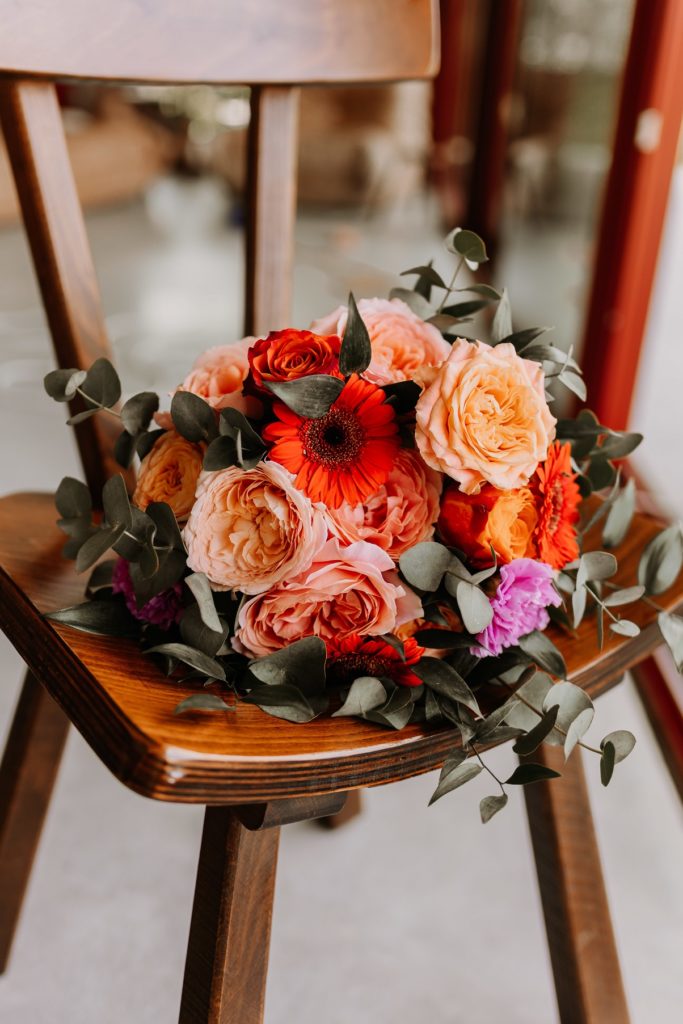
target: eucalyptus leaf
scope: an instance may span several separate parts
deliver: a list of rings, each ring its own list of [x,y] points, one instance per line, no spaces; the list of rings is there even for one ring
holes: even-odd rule
[[[466,761],[454,768],[440,780],[429,802],[430,806],[446,794],[453,791],[474,778],[482,771],[482,767],[478,762],[471,761]]]
[[[385,704],[387,700],[387,693],[381,681],[374,677],[363,676],[353,681],[345,701],[341,708],[334,712],[332,717],[358,716],[362,717],[366,713]]]
[[[204,652],[191,647],[186,644],[174,642],[170,642],[157,645],[146,649],[145,654],[158,654],[173,658],[189,666],[209,678],[214,678],[225,682],[225,673],[221,664],[212,657],[208,656]]]
[[[171,403],[170,413],[175,429],[187,440],[193,443],[203,442],[212,440],[217,434],[216,414],[210,405],[197,395],[183,390],[177,390],[173,396]]]
[[[403,415],[413,410],[421,393],[421,388],[413,381],[401,381],[382,386],[386,397],[396,411],[398,415]]]
[[[661,612],[658,616],[658,624],[662,635],[671,653],[677,669],[679,673],[683,673],[683,617],[665,612]]]
[[[516,767],[513,773],[505,782],[506,785],[525,785],[554,778],[560,777],[560,773],[543,765],[535,763],[525,763]]]
[[[91,600],[81,604],[48,613],[45,617],[51,621],[61,623],[83,632],[99,635],[123,638],[137,638],[140,634],[140,624],[128,611],[124,603],[118,600]]]
[[[616,634],[631,638],[637,637],[640,633],[640,629],[637,624],[629,620],[624,619],[620,619],[615,622],[611,622],[609,626],[610,630]]]
[[[590,551],[581,556],[579,568],[582,574],[582,580],[593,581],[600,581],[610,578],[616,573],[618,566],[615,556],[608,552],[594,551]]]
[[[566,667],[563,656],[548,636],[537,630],[521,638],[518,642],[519,647],[542,668],[561,679],[566,679]]]
[[[493,621],[493,608],[488,598],[479,587],[471,583],[462,580],[457,583],[457,599],[459,611],[465,627],[468,632],[475,635],[483,631]]]
[[[557,728],[548,735],[548,743],[555,745],[561,745],[565,743],[565,737],[574,721],[585,712],[590,713],[582,719],[580,736],[585,732],[592,720],[594,713],[593,703],[588,694],[580,687],[570,682],[564,682],[552,686],[545,696],[542,707],[544,713],[554,707],[558,707]]]
[[[511,309],[507,288],[503,288],[501,296],[491,326],[491,337],[494,345],[503,342],[510,341],[512,329]]]
[[[601,456],[610,460],[623,458],[629,455],[639,446],[643,439],[643,435],[638,433],[620,432],[610,431],[603,441],[599,449]]]
[[[629,479],[624,487],[611,504],[603,530],[603,543],[610,548],[618,545],[625,539],[634,515],[636,502],[636,488],[634,479]]]
[[[492,817],[505,807],[508,801],[508,795],[502,792],[502,794],[485,797],[481,800],[479,805],[481,821],[484,824],[488,823]]]
[[[124,428],[130,435],[136,435],[147,429],[154,414],[159,409],[159,396],[153,392],[140,392],[129,399],[123,406],[121,410],[121,417]]]
[[[65,519],[86,517],[90,520],[92,509],[92,501],[89,489],[83,482],[71,477],[64,477],[58,486],[55,496],[55,504],[60,515]]]
[[[621,762],[631,753],[635,746],[636,740],[632,733],[626,730],[617,730],[610,733],[604,737],[600,744],[601,749],[604,749],[608,742],[614,747],[614,756],[615,764]]]
[[[202,468],[208,472],[213,472],[222,470],[226,468],[238,465],[239,461],[236,441],[232,437],[226,436],[219,436],[212,441],[208,446],[204,456]]]
[[[186,577],[185,582],[197,602],[202,620],[208,629],[219,633],[223,629],[215,607],[213,594],[208,578],[205,573],[197,572]]]
[[[587,397],[587,388],[582,376],[574,371],[568,369],[562,371],[556,379],[577,396],[581,401],[585,401]]]
[[[180,631],[183,642],[189,646],[195,648],[212,657],[220,651],[228,636],[229,632],[228,625],[219,620],[220,630],[215,631],[206,626],[201,616],[199,605],[193,604],[185,608],[180,624]]]
[[[174,512],[166,502],[151,502],[146,509],[146,514],[155,523],[157,531],[157,538],[160,543],[167,545],[178,551],[185,552],[185,545]]]
[[[526,756],[533,753],[554,728],[560,707],[556,705],[547,710],[530,731],[519,737],[513,746],[513,750],[520,756]]]
[[[424,265],[422,266],[417,266],[401,272],[400,276],[416,275],[424,279],[434,286],[439,288],[446,289],[446,285],[442,278],[434,268],[430,265]]]
[[[141,433],[135,440],[135,449],[139,458],[142,460],[147,456],[157,442],[166,432],[164,429],[160,428]]]
[[[334,403],[339,397],[344,387],[344,381],[339,378],[321,374],[313,374],[299,379],[285,382],[265,382],[267,387],[271,391],[286,405],[300,416],[305,418],[318,419],[327,414]]]
[[[43,382],[45,390],[50,397],[59,402],[66,402],[73,398],[77,390],[86,379],[86,372],[78,369],[59,369],[49,372],[44,378]]]
[[[474,694],[466,682],[454,668],[441,659],[424,656],[416,665],[412,666],[413,672],[424,682],[427,687],[457,703],[469,708],[476,714],[480,715],[480,710]]]
[[[125,469],[131,466],[136,449],[136,438],[125,429],[119,435],[114,446],[114,457],[118,465]]]
[[[446,247],[455,254],[461,255],[467,260],[472,263],[480,264],[488,261],[488,257],[485,245],[482,239],[475,233],[469,230],[463,229],[456,229],[449,234],[446,240]]]
[[[297,687],[291,684],[277,684],[275,685],[263,685],[252,690],[242,699],[246,702],[254,704],[272,716],[296,723],[304,723],[312,721],[327,709],[327,697],[323,694],[314,694],[307,696]]]
[[[366,326],[359,312],[353,293],[350,292],[347,307],[347,320],[342,340],[339,357],[339,368],[342,374],[346,377],[354,373],[359,374],[363,373],[369,365],[372,357],[372,352],[369,334]]]
[[[604,605],[608,607],[614,607],[632,603],[641,599],[645,592],[644,586],[633,586],[615,591],[603,599]]]
[[[186,698],[177,705],[173,713],[176,715],[191,711],[221,711],[219,712],[233,711],[234,707],[226,703],[223,699],[216,695],[208,693],[197,693]]]
[[[573,720],[566,731],[567,733],[564,744],[564,750],[565,760],[569,757],[575,747],[580,741],[590,727],[594,718],[594,708],[586,708],[577,715]]]
[[[301,639],[265,657],[249,662],[249,673],[263,683],[270,686],[289,684],[301,689],[307,696],[324,691],[325,685],[325,672],[326,650],[324,642],[318,637],[310,636]]]
[[[432,592],[437,590],[445,573],[451,562],[451,552],[443,545],[430,541],[417,543],[400,556],[399,565],[401,571],[408,583],[420,590]]]
[[[424,320],[427,320],[436,313],[432,303],[427,299],[418,291],[399,287],[390,289],[390,299],[398,299],[406,304],[416,316]]]
[[[471,315],[491,305],[491,299],[475,299],[448,305],[441,311],[448,316],[450,316],[458,320]]]
[[[119,473],[108,479],[104,485],[102,495],[103,507],[107,522],[111,526],[123,525],[125,529],[131,529],[133,518],[130,502],[123,477]]]
[[[606,787],[611,780],[613,774],[616,761],[616,753],[614,744],[610,741],[605,741],[602,750],[602,754],[600,760],[600,772],[602,785]]]
[[[80,387],[83,393],[95,403],[106,408],[111,408],[118,402],[121,396],[121,384],[117,373],[110,361],[105,358],[99,358],[92,365],[88,371]]]
[[[640,585],[644,586],[647,593],[656,595],[665,591],[675,582],[683,564],[683,544],[681,536],[681,529],[679,525],[672,525],[659,533],[648,543],[641,556],[638,568],[638,581]]]
[[[109,527],[102,527],[89,537],[80,548],[76,557],[76,572],[81,573],[92,567],[97,560],[107,551],[112,548],[125,529],[124,523]]]

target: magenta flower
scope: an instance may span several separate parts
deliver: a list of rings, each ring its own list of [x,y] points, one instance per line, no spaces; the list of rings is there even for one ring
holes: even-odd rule
[[[142,606],[138,608],[128,562],[124,558],[119,558],[114,568],[112,576],[112,588],[114,592],[122,594],[129,612],[137,619],[157,626],[166,631],[179,622],[183,611],[181,596],[183,587],[179,581],[172,587],[160,593]]]
[[[495,596],[491,601],[494,615],[491,624],[475,637],[480,646],[471,648],[471,653],[479,657],[500,655],[503,650],[518,643],[519,639],[531,632],[545,629],[550,621],[547,607],[560,605],[562,600],[552,583],[554,571],[550,565],[527,558],[521,558],[502,566],[500,572],[500,582]]]

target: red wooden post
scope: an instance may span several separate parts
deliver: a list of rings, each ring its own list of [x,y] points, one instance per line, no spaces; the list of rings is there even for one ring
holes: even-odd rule
[[[629,52],[626,62],[611,170],[607,182],[583,346],[583,366],[591,405],[601,421],[618,430],[627,427],[654,278],[683,113],[683,4],[678,0],[637,0]]]

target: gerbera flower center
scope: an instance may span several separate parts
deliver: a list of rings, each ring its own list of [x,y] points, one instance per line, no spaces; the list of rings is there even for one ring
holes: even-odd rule
[[[390,663],[388,659],[378,655],[370,655],[362,653],[349,653],[336,658],[330,663],[329,670],[334,682],[344,685],[362,676],[380,677],[388,675],[390,671]]]
[[[564,495],[561,477],[553,481],[549,497],[550,511],[547,526],[548,532],[552,535],[557,531],[561,518],[564,502]]]
[[[326,467],[334,468],[353,463],[360,455],[363,449],[365,440],[365,432],[357,417],[350,410],[342,408],[333,408],[324,417],[306,420],[301,424],[299,435],[304,449],[303,453],[306,458],[313,460]]]

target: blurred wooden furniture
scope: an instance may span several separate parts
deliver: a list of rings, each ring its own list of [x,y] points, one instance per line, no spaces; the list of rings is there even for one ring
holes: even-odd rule
[[[665,220],[670,185],[679,146],[683,111],[683,5],[677,0],[663,0],[657,3],[639,0],[635,7],[630,46],[625,68],[610,172],[606,186],[584,337],[582,363],[592,407],[602,422],[620,430],[627,427],[638,371]],[[634,671],[635,683],[677,788],[683,798],[683,683],[665,652],[646,661]],[[647,489],[647,479],[640,477],[640,487]]]
[[[30,669],[13,724],[0,776],[0,950],[4,969],[69,719],[118,778],[137,792],[156,799],[205,804],[206,810],[180,1014],[181,1024],[257,1024],[262,1021],[279,827],[290,822],[339,814],[350,790],[400,780],[438,767],[454,744],[453,731],[413,725],[396,734],[352,719],[323,719],[302,727],[270,718],[252,705],[239,708],[239,728],[226,728],[225,720],[173,716],[179,692],[134,644],[80,633],[48,622],[41,613],[80,600],[83,584],[60,554],[62,544],[49,494],[19,494],[0,500],[0,623]],[[298,83],[412,78],[433,75],[437,61],[437,27],[433,0],[296,0],[245,5],[237,0],[206,0],[193,6],[173,0],[124,9],[112,20],[106,0],[68,0],[55,12],[47,0],[28,0],[6,13],[0,43],[0,110],[36,269],[59,363],[82,366],[109,352],[96,281],[63,136],[52,79],[65,76],[117,80],[240,82],[255,86],[250,148],[250,218],[247,236],[247,332],[258,334],[288,321],[294,219]],[[562,1021],[623,1024],[628,1018],[580,760],[574,757],[567,777],[549,787],[542,783],[528,803]],[[633,641],[612,636],[600,655],[583,625],[575,642],[562,641],[572,678],[596,697],[657,642],[651,613],[641,611],[642,634]],[[102,424],[91,419],[80,425],[77,437],[87,479],[96,494],[111,468],[111,440]],[[658,528],[655,520],[640,516],[619,554],[622,574],[634,570],[638,547]],[[668,608],[681,603],[683,585],[662,598]]]

